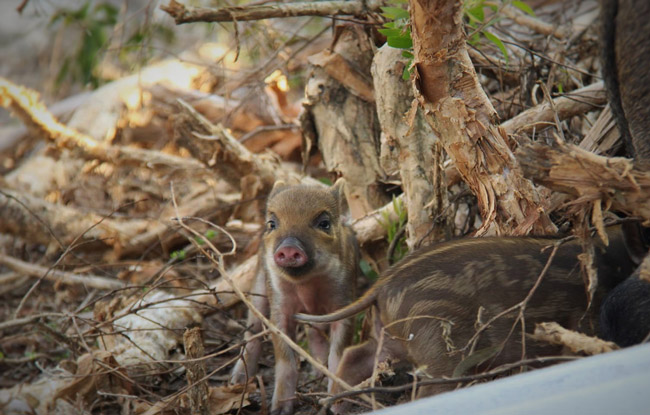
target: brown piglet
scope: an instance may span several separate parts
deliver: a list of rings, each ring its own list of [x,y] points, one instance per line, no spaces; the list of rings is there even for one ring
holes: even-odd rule
[[[359,259],[359,251],[354,233],[346,223],[347,205],[343,190],[344,182],[340,180],[331,188],[303,185],[287,185],[281,182],[276,183],[268,198],[265,215],[266,224],[259,253],[258,271],[252,294],[252,303],[264,313],[270,312],[271,321],[292,339],[295,339],[297,321],[293,317],[295,313],[323,314],[330,313],[348,304],[354,299]],[[293,412],[298,375],[298,359],[293,350],[280,338],[273,336],[275,359],[275,386],[272,401],[272,413],[289,414]],[[308,340],[311,353],[320,361],[327,364],[331,371],[335,371],[344,349],[352,342],[352,320],[340,319],[331,323],[314,325],[308,329]],[[262,323],[249,312],[249,329],[246,334],[248,341],[242,358],[237,362],[231,377],[231,383],[243,383],[257,372],[257,363],[261,350],[261,340],[252,336],[262,331]],[[329,325],[329,344],[326,334]],[[329,381],[328,390],[333,386]]]
[[[375,363],[387,360],[404,360],[416,367],[419,373],[435,378],[473,371],[480,371],[526,358],[561,353],[560,348],[532,340],[522,334],[522,321],[517,320],[517,309],[497,319],[473,339],[478,326],[524,300],[539,279],[540,283],[528,301],[524,314],[525,332],[530,333],[538,322],[554,321],[566,327],[591,333],[593,319],[588,310],[588,301],[578,258],[582,251],[580,241],[574,240],[561,244],[551,258],[556,239],[541,237],[487,237],[456,240],[424,248],[411,254],[385,272],[372,288],[355,302],[331,314],[318,316],[299,314],[297,320],[316,324],[331,323],[354,315],[371,306],[373,319],[371,339],[362,344],[346,349],[336,374],[349,384],[356,385],[372,375]],[[595,258],[600,286],[607,291],[632,272],[634,265],[627,252],[619,228],[609,231],[609,247],[597,246]],[[420,388],[419,396],[431,395],[456,386],[448,384]],[[340,402],[332,409],[341,413],[344,408]],[[594,299],[594,304],[601,300],[600,291]],[[335,385],[331,393],[339,392]]]

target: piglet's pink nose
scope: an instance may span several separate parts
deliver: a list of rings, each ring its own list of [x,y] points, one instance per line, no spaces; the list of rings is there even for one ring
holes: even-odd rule
[[[307,262],[307,256],[305,252],[299,247],[293,244],[287,244],[283,243],[276,251],[274,254],[274,260],[277,265],[281,267],[299,267],[305,265]]]

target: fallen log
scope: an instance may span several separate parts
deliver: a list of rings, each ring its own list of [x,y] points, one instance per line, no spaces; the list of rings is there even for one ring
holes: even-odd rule
[[[650,172],[636,168],[630,159],[599,156],[570,144],[559,144],[556,148],[541,144],[528,144],[519,148],[516,153],[525,176],[542,185],[554,190],[570,194],[577,198],[571,203],[573,209],[584,209],[586,204],[590,204],[602,210],[607,207],[644,219],[646,225],[650,224]]]

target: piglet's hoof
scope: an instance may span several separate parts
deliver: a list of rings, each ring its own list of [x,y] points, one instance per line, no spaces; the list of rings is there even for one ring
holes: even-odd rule
[[[247,379],[245,371],[243,368],[238,368],[239,364],[237,364],[233,370],[229,382],[231,385],[244,384],[245,384]]]
[[[271,411],[271,415],[292,415],[294,412],[294,400],[292,399],[273,405],[273,409]]]

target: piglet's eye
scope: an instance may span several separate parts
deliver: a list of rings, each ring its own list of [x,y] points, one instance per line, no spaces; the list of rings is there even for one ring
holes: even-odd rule
[[[267,230],[271,231],[276,229],[277,225],[275,220],[271,219],[266,222],[266,226]]]
[[[328,219],[321,219],[318,223],[317,225],[319,229],[325,230],[329,230],[331,227],[331,221]]]

